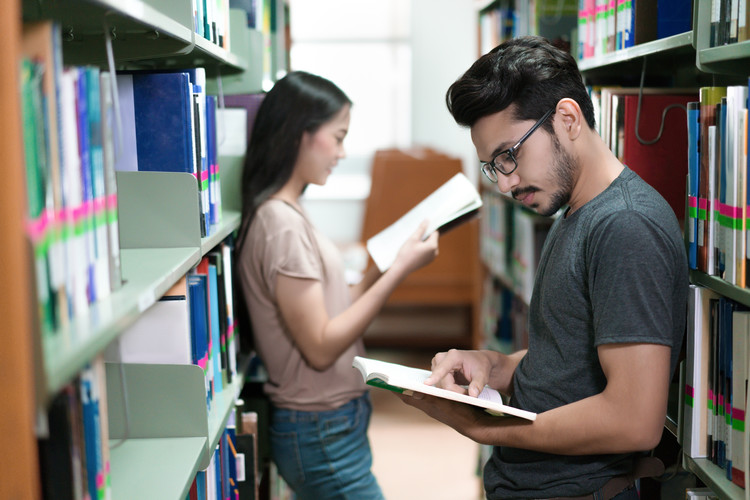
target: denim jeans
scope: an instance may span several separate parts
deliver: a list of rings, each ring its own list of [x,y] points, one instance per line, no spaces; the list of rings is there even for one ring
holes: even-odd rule
[[[377,481],[371,471],[372,457],[367,432],[372,408],[368,392],[335,410],[316,412],[311,412],[274,408],[271,419],[270,432],[271,456],[281,476],[294,491],[297,499],[329,500],[380,500],[384,498]]]

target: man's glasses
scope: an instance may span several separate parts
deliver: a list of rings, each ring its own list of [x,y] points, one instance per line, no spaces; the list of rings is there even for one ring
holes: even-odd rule
[[[531,135],[539,127],[554,113],[555,108],[552,108],[543,115],[521,138],[515,145],[508,149],[498,153],[490,162],[481,162],[481,170],[490,181],[494,183],[498,183],[498,177],[497,172],[507,176],[513,173],[518,167],[516,156],[517,152],[520,147]]]

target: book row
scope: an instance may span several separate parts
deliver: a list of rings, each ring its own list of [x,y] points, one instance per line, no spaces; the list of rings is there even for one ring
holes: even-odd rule
[[[239,352],[239,335],[236,335],[233,301],[232,268],[232,250],[229,244],[223,242],[202,258],[200,263],[151,306],[104,351],[105,361],[123,363],[186,364],[198,365],[204,373],[207,411],[211,410],[213,398],[237,377],[237,356]]]
[[[640,44],[692,30],[692,0],[578,0],[578,39],[577,56],[579,60],[600,56]]]
[[[195,33],[226,50],[230,50],[230,25],[229,18],[230,0],[192,0],[192,10]]]
[[[62,65],[60,27],[51,21],[24,25],[21,92],[25,166],[28,205],[27,232],[33,251],[41,330],[50,335],[76,317],[83,316],[94,303],[106,297],[121,285],[120,244],[116,171],[154,171],[187,172],[196,178],[200,219],[195,221],[202,237],[212,234],[213,226],[221,221],[222,209],[218,160],[217,97],[206,93],[206,74],[203,68],[166,72],[139,71],[111,73],[92,66],[72,67]]]
[[[687,226],[690,267],[721,278],[730,283],[740,287],[747,287],[747,236],[748,157],[747,153],[748,131],[748,85],[724,87],[701,87],[699,100],[688,103],[688,215]]]
[[[50,23],[24,26],[23,49],[24,56],[21,62],[21,96],[28,211],[27,216],[27,232],[33,248],[40,319],[43,331],[50,332],[73,317],[84,313],[91,304],[106,296],[120,285],[120,270],[117,202],[117,188],[114,176],[113,118],[114,106],[111,74],[92,67],[63,67],[60,49],[60,28]]]
[[[750,39],[750,11],[747,0],[711,0],[710,36],[709,41],[710,46],[718,46],[741,42]]]
[[[519,204],[496,192],[486,190],[482,192],[483,212],[480,222],[480,257],[492,274],[503,279],[507,285],[528,304],[530,301],[536,269],[541,255],[541,249],[552,222],[549,218],[539,216],[523,208]]]
[[[750,309],[703,287],[690,285],[686,348],[683,422],[679,438],[685,453],[690,457],[709,459],[724,471],[727,479],[744,488],[748,483],[748,454],[750,450],[749,434],[745,431],[748,397],[748,375],[750,355]]]
[[[562,0],[557,2],[504,0],[497,0],[481,11],[479,15],[479,46],[480,54],[486,53],[504,41],[515,37],[527,35],[538,35],[543,36],[558,44],[569,45],[570,34],[575,28],[577,20],[577,0]]]
[[[481,306],[481,312],[482,330],[485,336],[484,343],[488,348],[492,348],[501,352],[509,353],[528,348],[528,304],[521,299],[506,285],[495,277],[487,275],[483,283],[483,298]]]
[[[105,363],[100,355],[73,381],[62,389],[51,403],[43,420],[45,428],[37,440],[41,474],[42,494],[44,499],[106,500],[118,497],[119,485],[113,480],[112,457],[129,437],[110,438],[110,428]],[[206,500],[256,498],[258,486],[257,415],[244,413],[239,409],[230,413],[216,445],[212,451],[206,468],[196,471],[184,500]]]

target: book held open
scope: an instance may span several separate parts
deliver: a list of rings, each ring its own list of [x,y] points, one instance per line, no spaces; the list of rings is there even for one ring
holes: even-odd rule
[[[380,271],[385,272],[392,264],[401,247],[413,233],[424,219],[429,220],[428,227],[423,236],[425,239],[436,230],[443,232],[464,222],[475,216],[482,205],[481,198],[475,187],[464,174],[458,173],[392,224],[374,236],[368,239],[366,243],[367,250]]]
[[[422,383],[431,373],[430,371],[359,356],[354,356],[352,366],[360,371],[365,382],[369,385],[401,393],[405,393],[409,391],[418,392],[472,405],[485,409],[488,413],[498,416],[515,416],[532,421],[536,419],[536,413],[520,409],[504,404],[501,394],[487,385],[477,398],[475,397]]]

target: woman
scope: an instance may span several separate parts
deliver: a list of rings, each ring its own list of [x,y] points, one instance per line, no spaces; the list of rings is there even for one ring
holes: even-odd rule
[[[300,206],[300,197],[309,183],[323,185],[339,159],[344,157],[343,142],[349,127],[351,101],[334,83],[306,72],[292,72],[276,83],[263,100],[255,120],[242,177],[243,211],[237,248],[239,279],[252,322],[254,344],[268,373],[269,380],[264,387],[273,407],[270,425],[271,455],[281,475],[300,498],[331,499],[340,498],[379,499],[383,496],[371,470],[372,457],[366,432],[372,408],[360,373],[352,367],[353,356],[363,354],[362,336],[395,287],[411,272],[431,262],[437,254],[437,232],[422,242],[424,223],[402,247],[394,264],[382,275],[373,267],[358,285],[350,288],[345,281],[342,258],[333,243],[313,227]]]

